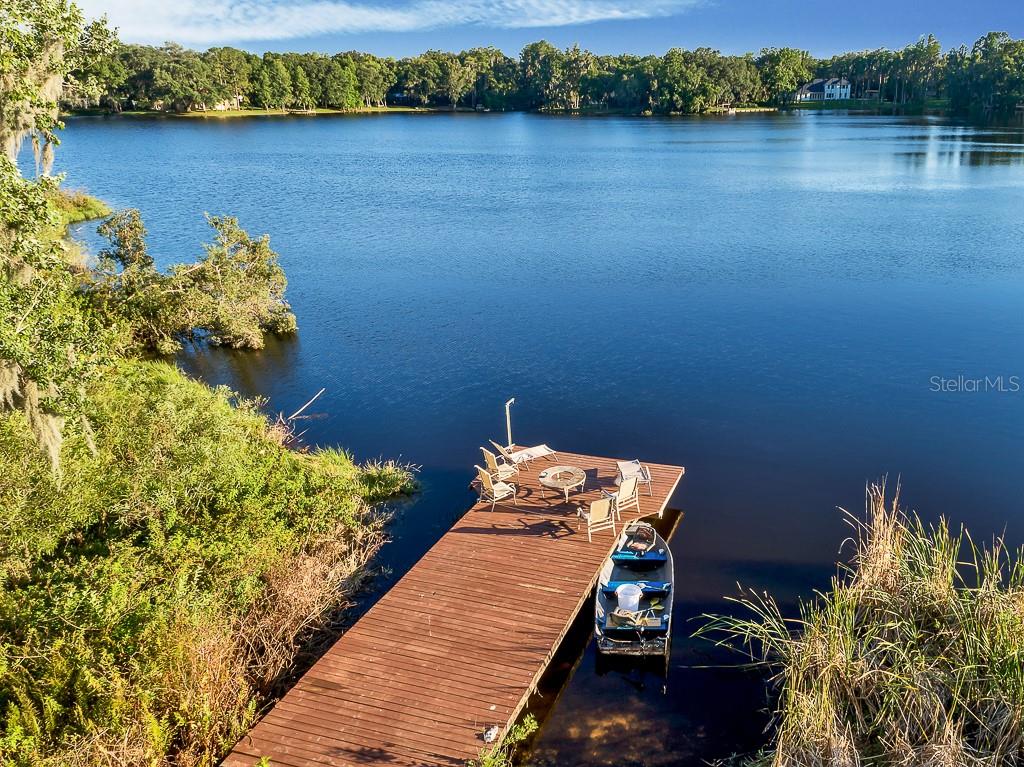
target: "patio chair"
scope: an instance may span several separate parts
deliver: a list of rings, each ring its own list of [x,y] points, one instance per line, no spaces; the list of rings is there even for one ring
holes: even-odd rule
[[[517,504],[516,487],[513,483],[501,481],[494,481],[491,476],[486,470],[479,466],[474,466],[477,470],[480,484],[480,501],[491,500],[491,511],[493,511],[497,502],[511,497],[515,506]]]
[[[486,469],[493,479],[500,481],[505,481],[517,475],[519,471],[518,467],[514,464],[506,461],[499,463],[495,454],[485,448],[481,447],[481,451],[484,457]]]
[[[535,446],[514,451],[509,448],[503,447],[493,440],[489,440],[499,453],[503,457],[509,462],[516,465],[521,463],[529,465],[530,461],[543,457],[553,456],[557,453],[545,444]]]
[[[636,477],[631,477],[622,481],[619,486],[619,490],[614,493],[609,493],[606,491],[602,491],[604,497],[612,503],[613,511],[616,518],[621,520],[621,512],[626,509],[631,508],[635,508],[639,514],[640,509],[639,504],[638,481]]]
[[[587,526],[588,542],[592,541],[592,533],[611,528],[614,538],[616,534],[615,523],[611,500],[607,497],[590,502],[589,509],[585,510],[579,506],[577,512],[579,519],[586,521]],[[581,526],[578,520],[577,529]]]
[[[645,484],[648,488],[648,495],[653,496],[651,473],[648,467],[641,464],[639,460],[634,460],[630,461],[617,461],[618,477],[616,483],[621,485],[622,481],[635,476],[640,484]]]

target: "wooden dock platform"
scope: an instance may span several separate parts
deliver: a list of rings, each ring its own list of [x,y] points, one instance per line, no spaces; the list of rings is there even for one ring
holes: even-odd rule
[[[574,618],[588,600],[603,562],[616,540],[608,529],[587,540],[586,527],[577,530],[576,506],[600,497],[600,489],[615,491],[616,460],[562,452],[520,468],[517,504],[499,503],[492,513],[489,503],[476,503],[384,596],[326,652],[279,702],[237,744],[222,764],[226,767],[253,767],[263,756],[275,767],[345,766],[462,767],[484,750],[483,730],[499,725],[501,738],[521,712]],[[682,467],[645,462],[652,472],[652,496],[640,487],[640,509],[623,513],[623,522],[664,511],[684,471]],[[563,496],[539,486],[538,472],[557,463],[578,466],[587,472],[586,486],[565,505]]]

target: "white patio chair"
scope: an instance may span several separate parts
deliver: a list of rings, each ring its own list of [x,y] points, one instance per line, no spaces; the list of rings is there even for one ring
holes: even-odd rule
[[[631,508],[636,508],[638,514],[640,510],[639,504],[638,481],[636,477],[631,477],[622,481],[619,486],[619,490],[614,493],[602,492],[605,498],[611,501],[615,517],[621,520],[621,512],[626,509]]]
[[[592,540],[592,533],[611,528],[614,537],[616,535],[615,522],[611,500],[607,497],[591,502],[586,510],[579,506],[577,512],[579,520],[586,521],[587,526],[588,542]],[[577,529],[581,526],[578,520]]]
[[[485,448],[481,447],[481,451],[484,457],[486,469],[493,479],[499,481],[505,481],[517,475],[519,471],[518,467],[514,464],[504,461],[499,463],[495,454]]]
[[[493,511],[497,502],[505,499],[511,497],[515,506],[517,504],[516,487],[513,483],[501,481],[494,481],[491,476],[486,470],[479,466],[474,466],[477,470],[481,490],[480,497],[481,501],[491,500],[491,511]]]
[[[636,477],[639,483],[644,484],[648,487],[648,495],[653,496],[651,473],[648,466],[641,464],[639,460],[633,460],[631,461],[617,461],[618,477],[615,483],[620,485],[625,480],[631,477]]]
[[[557,453],[545,444],[535,446],[514,451],[508,448],[502,446],[493,440],[489,440],[499,453],[503,457],[509,462],[516,465],[521,463],[528,465],[533,460],[543,457],[553,456]]]

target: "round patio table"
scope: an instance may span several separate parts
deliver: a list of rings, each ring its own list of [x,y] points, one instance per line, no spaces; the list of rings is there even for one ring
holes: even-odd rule
[[[565,502],[568,503],[570,490],[583,488],[586,479],[586,475],[583,469],[573,466],[559,465],[543,470],[539,475],[539,483],[544,487],[564,493]]]

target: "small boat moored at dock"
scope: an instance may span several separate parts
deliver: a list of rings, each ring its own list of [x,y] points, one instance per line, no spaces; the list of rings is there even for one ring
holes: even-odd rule
[[[598,580],[595,613],[595,632],[598,651],[607,654],[648,656],[669,654],[674,572],[672,553],[667,543],[650,523],[636,521],[627,525],[620,536],[615,549],[603,565]]]

